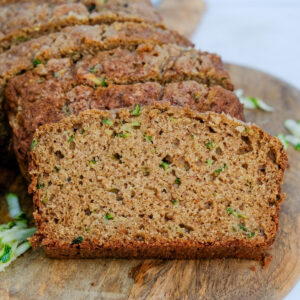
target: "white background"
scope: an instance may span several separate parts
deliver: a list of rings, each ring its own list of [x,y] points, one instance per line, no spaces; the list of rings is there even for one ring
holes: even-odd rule
[[[251,67],[261,70],[276,76],[286,81],[300,89],[300,0],[205,0],[207,7],[203,18],[198,28],[193,37],[193,41],[198,49],[215,52],[222,56],[224,61]],[[300,282],[299,282],[285,300],[300,300]],[[154,0],[154,2],[159,2],[159,0]]]
[[[197,48],[220,54],[224,61],[253,67],[272,74],[292,84],[300,89],[300,0],[206,0],[207,8],[201,23],[193,38]]]

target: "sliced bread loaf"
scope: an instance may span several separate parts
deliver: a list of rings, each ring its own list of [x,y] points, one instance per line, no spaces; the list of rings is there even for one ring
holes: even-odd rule
[[[224,89],[218,86],[208,87],[193,81],[187,81],[167,84],[164,86],[154,82],[150,82],[126,85],[110,85],[107,87],[101,87],[95,88],[82,84],[75,85],[71,80],[68,85],[62,85],[55,80],[48,79],[38,84],[38,77],[27,74],[21,75],[10,82],[6,90],[6,96],[8,107],[8,114],[9,120],[13,133],[13,145],[22,173],[28,177],[28,171],[27,154],[31,146],[33,134],[38,127],[45,124],[57,122],[66,117],[88,109],[113,109],[123,107],[131,106],[137,103],[150,105],[157,101],[168,101],[175,105],[183,106],[187,106],[202,112],[206,111],[223,112],[239,119],[244,120],[243,107],[233,92]]]
[[[2,106],[3,102],[3,92],[7,82],[11,78],[17,75],[33,68],[41,63],[45,63],[52,58],[70,57],[75,61],[80,59],[83,54],[93,53],[93,54],[105,49],[111,49],[122,46],[122,47],[132,49],[143,43],[164,44],[173,43],[185,46],[191,46],[192,44],[181,36],[174,32],[153,26],[149,24],[128,22],[124,23],[115,23],[110,25],[78,26],[65,28],[62,32],[55,33],[35,39],[29,41],[19,45],[0,55],[0,161],[6,161],[10,151],[9,129],[5,121],[5,117]]]
[[[161,24],[161,19],[149,0],[128,0],[124,1],[116,0],[98,0],[94,1],[90,0],[67,0],[65,1],[20,1],[13,3],[0,4],[0,53],[6,51],[12,47],[30,39],[54,32],[60,31],[63,27],[78,25],[110,24],[114,22],[127,22],[125,21],[150,23],[163,27]]]
[[[30,190],[34,195],[35,215],[37,234],[32,240],[34,246],[41,245],[50,257],[110,257],[131,258],[135,257],[172,258],[231,257],[261,259],[276,237],[280,204],[284,197],[280,190],[287,158],[281,142],[256,126],[243,123],[223,115],[212,113],[198,113],[185,108],[172,107],[166,103],[138,108],[117,110],[114,115],[111,111],[87,111],[54,124],[45,125],[37,130],[32,147],[30,172],[32,179]]]
[[[8,82],[5,95],[9,120],[14,133],[14,148],[23,173],[27,173],[26,155],[32,140],[32,135],[37,127],[43,124],[57,122],[67,115],[95,107],[104,108],[116,108],[140,103],[144,104],[161,100],[167,100],[174,104],[188,104],[200,111],[210,110],[227,113],[234,117],[243,119],[243,107],[233,93],[220,88],[209,88],[195,82],[188,82],[177,85],[172,85],[166,90],[171,91],[172,95],[164,95],[164,88],[160,85],[151,84],[151,82],[157,82],[163,85],[170,82],[179,82],[192,79],[209,86],[220,85],[232,90],[232,85],[219,57],[213,54],[205,53],[192,49],[188,50],[172,44],[164,45],[142,44],[135,49],[128,49],[118,48],[106,51],[101,51],[94,55],[86,55],[74,62],[71,58],[51,59],[44,64],[39,64],[32,70],[13,78]],[[125,95],[129,96],[128,84],[144,83],[148,84],[133,86],[135,94],[131,96],[131,101],[125,105],[121,98]],[[114,90],[114,99],[109,99],[108,95]],[[178,94],[180,87],[184,89]],[[122,84],[122,86],[113,86],[116,84]],[[107,93],[104,91],[109,87]],[[144,95],[149,91],[149,95]]]

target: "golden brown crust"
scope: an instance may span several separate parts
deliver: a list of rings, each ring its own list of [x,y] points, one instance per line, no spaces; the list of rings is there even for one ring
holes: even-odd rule
[[[75,257],[112,257],[127,258],[131,257],[156,258],[180,258],[178,259],[229,257],[246,258],[260,260],[264,258],[266,251],[274,242],[278,229],[279,221],[278,221],[280,205],[284,197],[281,193],[281,186],[284,172],[287,162],[287,157],[282,145],[278,139],[271,136],[255,125],[250,125],[233,120],[228,119],[226,115],[219,115],[212,113],[200,114],[187,108],[184,109],[170,106],[168,103],[163,103],[144,108],[148,114],[155,114],[168,111],[168,113],[177,117],[187,116],[203,122],[203,119],[210,120],[215,120],[219,125],[223,122],[239,129],[242,128],[255,131],[272,151],[266,153],[269,158],[278,168],[276,180],[277,192],[277,201],[270,203],[270,207],[275,207],[275,213],[268,222],[272,223],[271,230],[264,239],[252,240],[246,238],[237,240],[216,238],[215,242],[205,243],[189,240],[183,240],[175,242],[167,239],[160,239],[160,241],[130,241],[126,242],[115,236],[114,241],[102,243],[99,239],[85,240],[80,244],[72,245],[70,242],[58,241],[52,233],[46,231],[43,216],[43,205],[39,191],[37,187],[39,173],[38,168],[40,163],[35,152],[31,152],[30,172],[32,176],[32,182],[30,186],[30,192],[34,193],[34,202],[36,210],[35,217],[38,229],[37,236],[33,239],[35,247],[40,243],[47,255],[58,258]],[[73,124],[96,115],[100,118],[112,118],[111,113],[107,111],[87,111],[82,113],[77,117],[72,117],[64,120],[59,124],[59,128],[72,128]],[[48,132],[57,129],[58,124],[47,124],[39,129],[34,138],[38,140]],[[128,113],[128,110],[122,109],[117,113],[120,115]]]
[[[186,243],[182,242],[174,243],[167,243],[162,244],[156,243],[151,244],[139,242],[137,243],[114,243],[102,245],[83,243],[79,245],[62,244],[51,241],[48,242],[44,241],[41,246],[48,257],[61,259],[70,258],[133,258],[146,259],[150,258],[163,259],[192,259],[215,258],[231,258],[250,259],[260,261],[267,257],[266,252],[269,249],[270,245],[261,245],[254,247],[251,245],[244,245],[239,241],[228,241],[227,243],[217,244]]]
[[[6,81],[10,78],[22,72],[33,68],[37,61],[46,62],[52,58],[70,57],[77,61],[82,54],[94,54],[102,50],[113,49],[117,47],[134,48],[140,44],[147,42],[160,45],[165,44],[177,44],[180,46],[193,46],[190,42],[184,39],[177,33],[164,29],[155,27],[149,24],[129,22],[121,23],[115,23],[109,25],[81,26],[67,27],[60,32],[51,34],[24,43],[0,55],[0,87],[2,88]]]

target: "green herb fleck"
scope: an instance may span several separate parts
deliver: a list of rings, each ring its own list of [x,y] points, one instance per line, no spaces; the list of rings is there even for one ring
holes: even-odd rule
[[[205,162],[210,166],[211,166],[213,162],[211,161],[213,160],[209,159]]]
[[[234,210],[232,208],[228,207],[227,209],[227,213],[230,215],[234,214]]]
[[[107,78],[96,78],[94,81],[94,83],[98,86],[104,87],[108,87]]]
[[[45,204],[46,204],[48,200],[46,196],[44,199],[43,197],[42,203]]]
[[[250,130],[247,126],[244,131],[246,132],[244,133],[250,133]]]
[[[89,163],[90,166],[92,166],[96,164],[96,161],[94,160],[90,160]]]
[[[165,170],[166,170],[170,167],[169,163],[163,160],[161,164],[160,163],[160,167],[164,169]]]
[[[147,140],[151,142],[153,142],[153,138],[151,136],[145,135],[144,135]]]
[[[134,121],[136,122],[132,122],[131,125],[133,127],[140,127],[141,125],[142,124],[138,121]]]
[[[251,232],[246,236],[249,238],[254,237],[255,233],[256,232]]]
[[[181,179],[180,178],[176,178],[175,182],[174,183],[178,185],[182,184],[181,183]]]
[[[22,36],[19,36],[15,37],[15,40],[19,42],[25,42],[29,40],[29,37]]]
[[[76,136],[72,135],[71,136],[68,141],[68,143],[72,143],[75,137]]]
[[[43,183],[37,183],[37,189],[41,189],[45,187],[45,184]]]
[[[214,148],[214,143],[211,141],[205,144],[206,148],[210,150]]]
[[[233,208],[228,207],[227,210],[227,211],[229,215],[233,215],[239,218],[242,218],[246,219],[246,217],[242,214],[240,212],[236,212],[238,211],[231,209]]]
[[[106,125],[111,126],[113,125],[113,121],[109,119],[104,119],[103,118],[102,123]]]
[[[137,103],[135,107],[131,112],[130,110],[131,114],[131,115],[135,116],[139,116],[140,112],[140,105],[138,104]]]
[[[35,59],[32,61],[35,68],[37,66],[40,64],[42,64],[42,61],[38,59]]]
[[[118,194],[120,190],[116,188],[113,188],[109,190],[109,192],[117,194],[117,192]]]
[[[82,243],[83,239],[82,235],[81,237],[80,235],[79,237],[73,240],[71,244],[71,245],[80,244]]]
[[[227,167],[226,163],[225,165],[224,163],[223,167],[218,169],[214,171],[214,173],[218,174],[224,171],[225,171],[225,170]]]
[[[90,74],[91,73],[95,73],[95,71],[99,68],[99,64],[96,64],[96,65],[90,68],[89,69]]]
[[[247,228],[243,225],[241,224],[238,225],[240,229],[246,232],[248,232]]]
[[[105,217],[107,221],[108,220],[113,220],[114,218],[113,214],[109,213],[106,213]]]
[[[193,134],[191,134],[191,138],[194,139],[195,137],[195,135]]]
[[[232,226],[232,230],[235,232],[237,232],[237,231],[236,227]]]
[[[35,138],[32,142],[30,149],[31,150],[35,149],[33,148],[37,145],[37,141]]]
[[[194,94],[194,98],[196,101],[197,103],[200,97],[199,92],[198,92]]]
[[[122,138],[126,138],[131,136],[131,134],[129,133],[119,133],[118,136]]]
[[[60,73],[59,72],[55,72],[54,75],[54,76],[57,80],[60,76]]]
[[[237,213],[237,217],[240,218],[246,218],[244,215],[238,212]]]
[[[179,201],[177,200],[173,200],[171,201],[173,205],[178,205]]]
[[[83,128],[80,133],[83,135],[85,132],[85,130]]]
[[[61,168],[60,166],[55,166],[56,171],[58,172],[62,169]]]

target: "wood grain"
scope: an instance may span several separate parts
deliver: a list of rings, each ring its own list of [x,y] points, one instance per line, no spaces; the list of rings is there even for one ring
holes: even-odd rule
[[[224,260],[174,261],[148,260],[50,260],[39,250],[35,251],[31,250],[16,261],[4,272],[0,274],[0,299],[20,299],[24,300],[47,299],[148,299],[173,299],[267,299],[283,299],[288,293],[300,277],[300,187],[299,183],[300,173],[300,153],[290,148],[288,152],[290,167],[286,173],[284,187],[287,197],[282,207],[280,218],[280,229],[278,237],[271,252],[273,259],[268,268],[263,270],[257,262],[231,259]],[[259,96],[277,109],[274,113],[268,113],[257,111],[246,113],[247,119],[256,122],[273,135],[283,131],[283,121],[287,118],[299,119],[300,113],[300,92],[289,85],[269,75],[250,69],[232,65],[227,67],[237,88],[243,88],[248,96]],[[0,223],[7,220],[7,213],[4,201],[4,192],[10,190],[18,193],[21,197],[22,207],[30,214],[32,210],[31,202],[26,193],[26,185],[17,172],[9,171],[0,168],[0,185],[2,194],[0,200]],[[251,271],[252,267],[256,267],[256,271]]]
[[[205,10],[205,4],[203,0],[191,0],[187,1],[177,0],[163,0],[158,8],[160,13],[163,18],[164,22],[168,28],[175,30],[187,37],[191,37],[199,23],[203,14]]]

